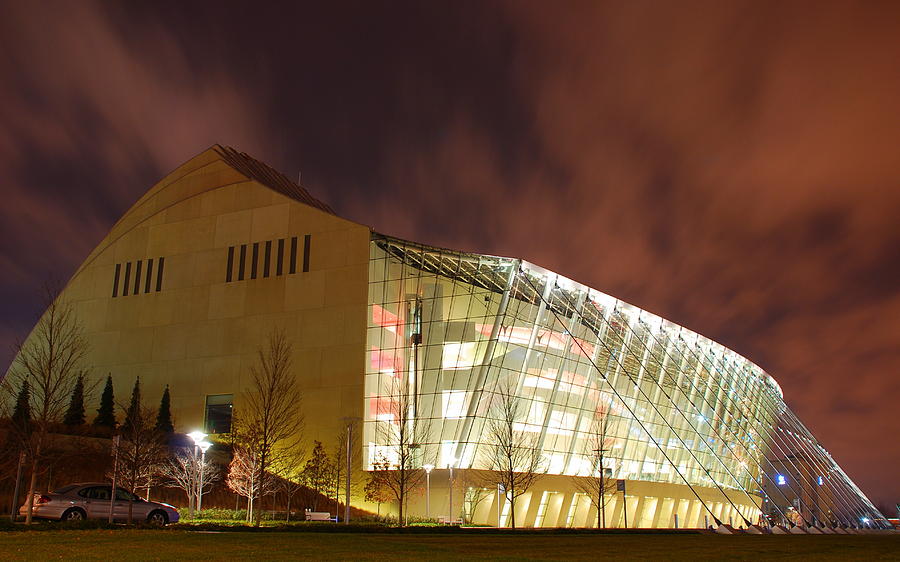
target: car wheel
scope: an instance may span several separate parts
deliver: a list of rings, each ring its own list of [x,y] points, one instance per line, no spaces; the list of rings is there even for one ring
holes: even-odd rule
[[[155,510],[149,514],[147,520],[150,524],[163,526],[168,524],[168,517],[164,512],[159,510]]]
[[[61,521],[80,521],[86,519],[86,515],[84,511],[78,508],[71,508],[65,511],[61,517]]]

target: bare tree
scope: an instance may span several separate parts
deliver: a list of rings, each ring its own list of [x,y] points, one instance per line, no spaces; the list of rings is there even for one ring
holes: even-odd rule
[[[591,474],[587,477],[575,479],[576,486],[591,499],[591,503],[597,510],[597,522],[598,528],[606,528],[606,522],[605,509],[616,489],[616,482],[612,477],[612,470],[606,467],[609,452],[613,442],[609,435],[610,429],[610,417],[608,408],[604,405],[600,404],[594,414],[589,432],[583,440],[582,455],[590,461],[591,467]]]
[[[59,298],[59,291],[48,285],[44,291],[45,310],[28,338],[17,346],[17,354],[8,374],[2,383],[5,396],[14,400],[19,388],[27,381],[30,392],[31,420],[28,437],[22,441],[30,466],[30,480],[27,498],[26,523],[30,525],[33,515],[33,499],[51,425],[61,421],[74,387],[85,372],[83,365],[88,347],[83,330],[72,304]]]
[[[254,517],[254,513],[258,511],[258,499],[272,492],[276,479],[269,473],[260,470],[259,463],[258,450],[252,447],[247,447],[237,441],[233,447],[233,454],[226,479],[226,486],[240,496],[247,498],[247,521],[250,522]]]
[[[286,499],[286,518],[289,522],[291,516],[291,509],[294,497],[305,488],[303,473],[305,462],[306,450],[302,441],[296,440],[279,451],[278,460],[275,472],[276,480],[273,493],[282,492]]]
[[[180,489],[185,492],[192,511],[197,502],[201,479],[203,483],[202,493],[206,493],[221,476],[219,468],[208,460],[204,462],[202,457],[191,451],[183,451],[174,453],[159,469],[160,474],[165,478],[167,486]]]
[[[129,423],[122,425],[118,462],[120,466],[118,480],[122,486],[136,495],[138,488],[149,488],[154,476],[158,473],[166,458],[166,447],[164,443],[164,435],[155,428],[156,411],[139,404],[128,415]],[[133,500],[129,498],[128,522],[131,523],[133,518]]]
[[[515,529],[515,501],[523,494],[540,478],[544,463],[544,458],[540,445],[539,433],[528,431],[524,409],[521,401],[506,381],[500,381],[493,396],[483,439],[487,445],[482,450],[484,463],[492,473],[483,474],[488,483],[502,485],[506,499],[510,502],[511,527]]]
[[[251,386],[244,393],[243,405],[237,420],[237,433],[242,436],[242,447],[248,452],[247,459],[251,459],[256,476],[250,479],[262,487],[269,487],[265,481],[273,463],[277,448],[289,440],[300,440],[303,426],[303,419],[300,408],[301,394],[292,371],[292,348],[283,331],[275,330],[270,334],[266,346],[258,350],[257,364],[251,368],[250,377]],[[252,518],[259,525],[259,504]]]
[[[463,506],[464,520],[468,523],[472,523],[477,509],[484,501],[492,496],[495,491],[495,487],[485,487],[484,477],[475,475],[470,471],[460,471],[461,475],[461,485],[464,489]]]
[[[428,463],[426,443],[430,433],[430,418],[417,416],[416,408],[418,404],[408,382],[392,377],[387,409],[390,413],[390,419],[379,419],[376,423],[377,448],[374,456],[370,481],[375,481],[377,487],[389,490],[398,505],[398,521],[402,526],[410,492],[420,487],[426,475],[421,466]]]

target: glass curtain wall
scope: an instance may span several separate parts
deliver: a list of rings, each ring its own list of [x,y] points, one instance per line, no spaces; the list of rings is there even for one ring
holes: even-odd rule
[[[558,475],[597,476],[597,442],[602,443],[604,477],[670,483],[718,490],[729,504],[734,493],[747,495],[744,503],[759,504],[763,498],[762,515],[771,522],[846,523],[879,517],[874,508],[785,406],[778,383],[753,363],[713,341],[631,305],[520,260],[444,250],[374,234],[370,252],[365,444],[368,466],[395,464],[405,443],[394,440],[399,425],[414,427],[416,463],[467,469],[490,469],[490,419],[498,417],[496,404],[510,394],[515,403],[514,431],[541,451],[540,472]],[[819,483],[831,478],[827,493]],[[804,491],[811,481],[819,487]]]

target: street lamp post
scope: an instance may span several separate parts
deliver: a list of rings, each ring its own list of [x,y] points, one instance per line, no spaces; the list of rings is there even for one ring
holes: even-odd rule
[[[455,458],[451,458],[448,463],[449,473],[449,524],[452,525],[454,520],[453,515],[453,465],[459,460]]]
[[[114,516],[114,507],[116,496],[117,459],[118,459],[119,446],[120,442],[120,435],[113,436],[112,442],[114,447],[114,464],[113,469],[109,511],[108,516],[108,523],[112,524]]]
[[[211,447],[212,443],[206,441],[202,441],[197,445],[201,451],[201,459],[199,475],[199,481],[197,505],[197,512],[199,517],[202,506],[203,484],[203,477],[205,470],[205,452]]]
[[[426,464],[422,467],[426,472],[426,518],[430,518],[430,476],[431,472],[435,467],[431,464]]]
[[[200,444],[203,442],[208,435],[202,431],[196,430],[186,435],[191,438],[194,443],[193,457],[195,462],[197,457]],[[193,497],[189,498],[189,509],[190,517],[193,518],[193,513],[195,505],[199,503],[199,501],[194,499],[198,497],[199,490],[195,488],[192,492]],[[200,474],[202,478],[202,464],[200,467]]]

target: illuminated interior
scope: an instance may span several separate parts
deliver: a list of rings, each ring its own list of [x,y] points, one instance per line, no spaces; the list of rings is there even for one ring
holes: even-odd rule
[[[596,419],[607,417],[605,473],[615,479],[674,484],[711,493],[746,524],[854,525],[877,511],[784,403],[780,386],[757,365],[719,344],[653,314],[521,260],[434,248],[373,233],[370,249],[366,384],[366,456],[369,464],[398,458],[389,431],[379,431],[379,424],[399,424],[400,394],[414,397],[412,423],[427,423],[428,433],[417,446],[421,461],[462,469],[487,470],[486,425],[498,387],[512,388],[521,407],[514,431],[536,435],[542,453],[544,474],[577,477],[597,476],[587,436]],[[556,491],[538,493],[535,524],[540,527]],[[704,498],[696,519],[718,520]],[[654,498],[645,505],[667,504],[673,513],[679,503],[671,498]],[[579,493],[561,516],[570,519],[578,508]]]

